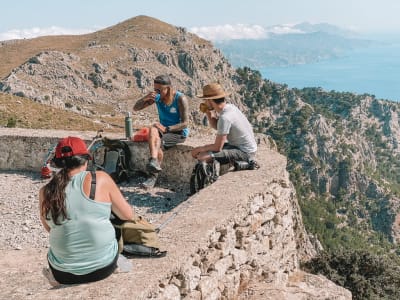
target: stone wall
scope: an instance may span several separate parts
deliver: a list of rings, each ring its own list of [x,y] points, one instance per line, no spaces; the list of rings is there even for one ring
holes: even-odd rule
[[[256,188],[250,189],[239,187],[237,191],[240,195],[233,211],[225,212],[211,230],[207,232],[207,240],[166,278],[159,283],[159,288],[151,293],[152,298],[161,299],[236,299],[246,293],[247,286],[254,282],[268,283],[269,289],[273,289],[276,295],[278,291],[285,292],[286,296],[280,299],[351,299],[351,293],[345,289],[337,286],[322,276],[307,274],[309,282],[318,281],[320,286],[301,284],[293,291],[289,290],[292,286],[289,276],[300,273],[299,264],[300,260],[305,258],[299,254],[304,250],[310,255],[316,254],[304,236],[304,228],[290,203],[297,203],[293,187],[288,178],[288,173],[283,173],[284,177],[272,179],[262,192]],[[265,294],[263,299],[279,299],[269,297]],[[303,239],[299,239],[299,232],[303,232]],[[224,181],[223,186],[229,186]],[[323,286],[322,291],[316,291]],[[318,293],[324,298],[319,298]]]
[[[0,128],[0,170],[12,170],[39,171],[48,153],[49,149],[56,145],[59,139],[70,135],[74,136],[78,136],[88,142],[96,135],[96,132],[77,132],[57,130],[36,130],[12,128]]]
[[[207,243],[197,250],[195,254],[175,273],[162,283],[161,298],[168,298],[171,293],[177,296],[185,296],[191,299],[234,299],[245,287],[250,280],[257,278],[278,284],[287,282],[289,274],[297,270],[299,266],[299,259],[293,226],[294,216],[293,211],[288,205],[294,196],[292,187],[286,181],[284,186],[278,183],[272,183],[267,190],[261,193],[245,195],[243,201],[237,209],[237,213],[229,219],[214,228],[209,234]]]
[[[13,170],[36,171],[40,172],[40,170],[50,149],[55,146],[60,138],[71,135],[80,137],[86,141],[87,145],[91,144],[92,138],[96,136],[96,132],[71,132],[51,130],[48,131],[44,130],[36,131],[20,129],[8,129],[0,128],[0,158],[0,170]],[[192,170],[196,161],[191,156],[190,152],[193,147],[192,141],[188,141],[184,144],[180,144],[175,148],[164,152],[164,158],[163,167],[166,171],[161,173],[160,177],[171,182],[176,182],[189,181]],[[131,161],[134,171],[145,172],[149,156],[148,146],[147,142],[138,142],[126,141],[132,153]],[[124,139],[115,134],[105,134],[106,137],[117,139]],[[97,160],[102,161],[103,151],[97,152]]]

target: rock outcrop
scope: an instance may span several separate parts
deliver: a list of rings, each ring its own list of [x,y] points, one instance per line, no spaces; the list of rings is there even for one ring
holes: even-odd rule
[[[67,109],[90,116],[96,113],[111,114],[120,113],[132,109],[133,100],[153,89],[153,79],[160,74],[167,74],[171,76],[174,86],[191,98],[200,93],[202,86],[213,81],[221,82],[227,90],[232,92],[231,101],[244,108],[237,93],[238,87],[232,80],[234,70],[219,50],[214,48],[211,43],[188,32],[183,28],[173,26],[145,16],[139,16],[101,31],[82,36],[79,40],[79,45],[73,49],[62,45],[71,37],[65,37],[63,41],[58,41],[51,37],[46,37],[54,43],[49,49],[43,50],[26,59],[22,64],[15,66],[7,76],[0,81],[0,91],[29,98],[37,102]],[[26,43],[39,43],[39,39],[33,39]],[[7,42],[1,50],[7,51]],[[194,101],[193,106],[197,108],[198,102]],[[19,47],[27,47],[22,43]],[[106,106],[108,111],[103,111]]]

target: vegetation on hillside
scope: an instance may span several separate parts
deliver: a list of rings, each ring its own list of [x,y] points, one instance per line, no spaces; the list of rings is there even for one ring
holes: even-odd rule
[[[237,82],[241,84],[245,102],[249,109],[249,118],[257,131],[270,135],[275,140],[279,151],[288,157],[288,170],[299,200],[306,229],[320,240],[326,252],[316,259],[321,261],[315,265],[329,264],[331,260],[339,259],[349,262],[341,268],[346,272],[355,276],[345,282],[336,278],[340,272],[338,264],[329,265],[331,269],[315,267],[313,270],[352,290],[353,294],[370,295],[366,298],[385,294],[385,286],[379,291],[354,270],[345,268],[352,265],[352,260],[359,255],[361,250],[366,253],[363,257],[370,262],[378,255],[384,259],[389,259],[389,255],[400,254],[400,247],[393,242],[392,226],[396,212],[393,200],[399,196],[400,180],[399,172],[400,164],[397,141],[393,131],[392,119],[397,120],[398,104],[378,100],[369,95],[357,95],[350,93],[327,92],[319,88],[289,89],[284,85],[276,84],[262,78],[260,73],[246,67],[237,69]],[[393,281],[400,277],[398,260],[393,260]],[[384,277],[391,274],[382,273],[374,273],[378,282],[385,282]],[[390,298],[392,294],[388,290],[385,297]],[[360,284],[349,283],[352,279]],[[363,293],[359,289],[365,289]]]
[[[100,116],[96,122],[93,118],[86,117],[80,114],[46,105],[38,103],[26,98],[0,93],[0,127],[16,128],[47,129],[74,130],[98,131],[97,130],[106,128],[110,132],[117,132],[123,130],[123,118],[101,117]],[[113,126],[109,124],[115,124]]]
[[[379,299],[400,299],[400,270],[398,257],[388,256],[379,256],[368,251],[364,250],[340,250],[337,252],[322,252],[319,256],[304,264],[303,267],[310,272],[323,274],[337,284],[350,290],[354,300]]]

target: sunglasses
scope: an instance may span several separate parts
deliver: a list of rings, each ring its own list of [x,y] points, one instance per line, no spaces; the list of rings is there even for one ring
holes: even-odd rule
[[[165,89],[169,87],[170,86],[164,86],[160,88],[155,88],[154,90],[157,94],[161,94],[161,92]]]

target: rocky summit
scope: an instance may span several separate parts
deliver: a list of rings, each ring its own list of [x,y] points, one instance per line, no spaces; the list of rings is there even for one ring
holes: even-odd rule
[[[195,97],[206,83],[217,81],[222,83],[226,89],[233,92],[231,100],[237,104],[241,104],[237,86],[232,80],[235,72],[219,50],[214,48],[211,43],[190,33],[184,28],[176,27],[146,16],[139,16],[92,34],[77,36],[40,37],[35,39],[1,42],[0,55],[8,58],[0,70],[0,91],[10,94],[28,98],[37,102],[76,112],[94,118],[99,114],[116,115],[132,109],[133,102],[143,94],[152,90],[154,77],[160,74],[169,74],[174,85],[192,100],[193,108],[198,106],[198,101]]]

